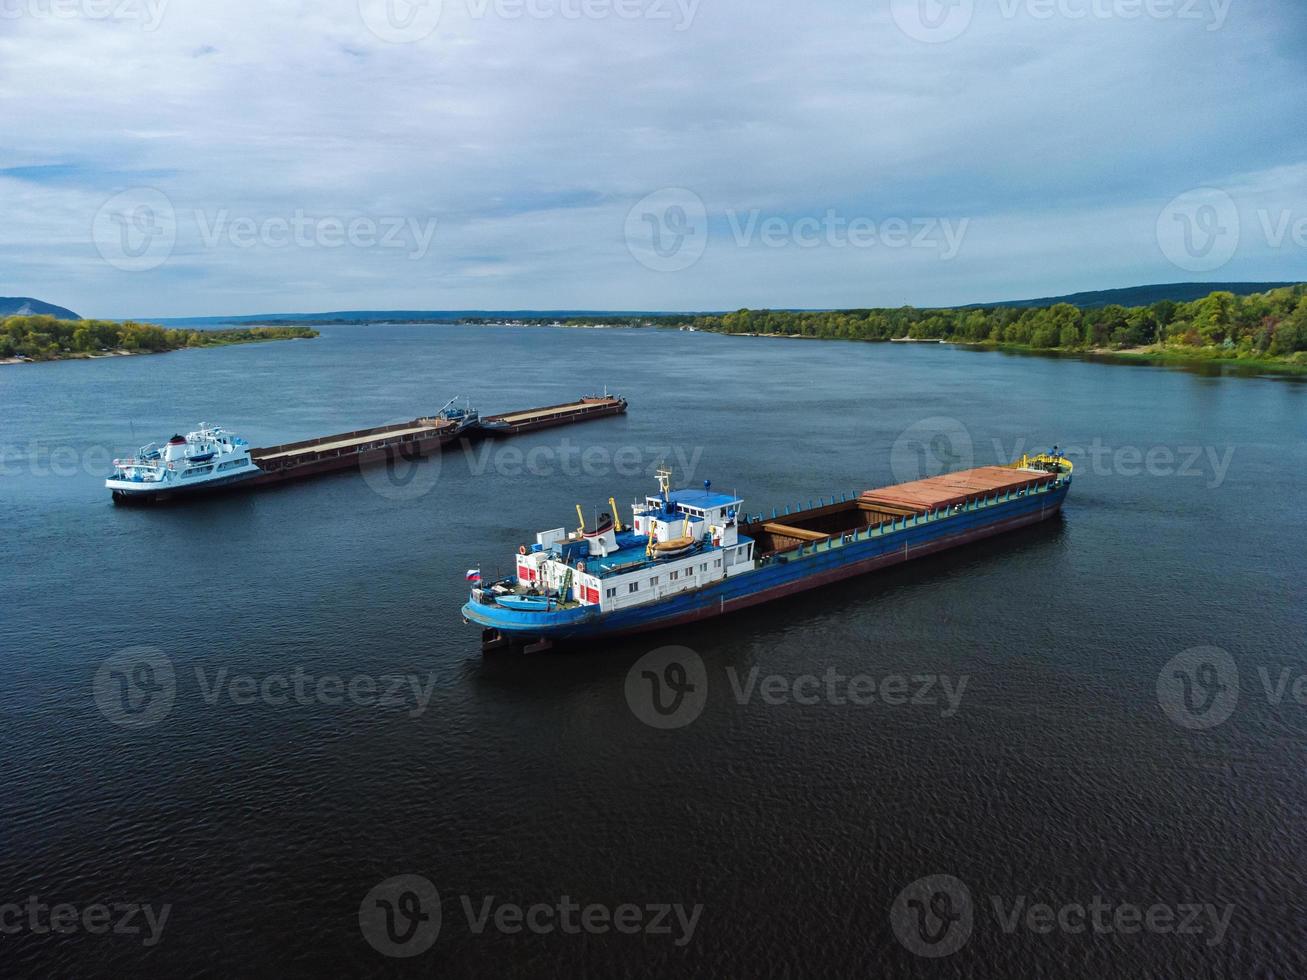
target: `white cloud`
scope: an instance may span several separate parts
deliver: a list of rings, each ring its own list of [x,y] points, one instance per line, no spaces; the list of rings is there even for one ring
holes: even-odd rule
[[[1219,29],[1174,18],[1033,18],[1011,0],[980,6],[966,32],[946,44],[926,44],[902,33],[884,0],[803,5],[765,0],[705,0],[696,7],[655,0],[671,19],[623,18],[599,0],[601,16],[573,18],[583,0],[529,0],[540,16],[504,17],[513,1],[443,0],[437,28],[415,44],[386,43],[367,27],[356,0],[275,4],[170,0],[152,31],[139,19],[0,17],[0,172],[6,220],[0,231],[1,293],[32,294],[89,314],[171,315],[355,308],[710,308],[959,302],[1184,278],[1161,254],[1153,232],[1161,207],[1184,190],[1214,184],[1282,210],[1302,201],[1301,184],[1273,177],[1304,158],[1302,47],[1283,43],[1299,18],[1235,3]],[[971,220],[962,251],[950,262],[917,248],[738,248],[727,229],[726,212],[756,210],[792,221],[807,216]],[[702,261],[681,273],[655,274],[631,258],[622,233],[633,203],[662,187],[689,187],[706,202],[714,230]],[[113,194],[136,185],[163,190],[178,211],[178,247],[158,269],[129,274],[105,263],[91,236],[94,214]],[[263,225],[303,214],[313,221],[439,221],[429,249],[416,261],[403,248],[237,245],[205,233],[221,217]],[[1305,256],[1251,239],[1218,278],[1290,278]],[[1,0],[11,12],[37,0]]]

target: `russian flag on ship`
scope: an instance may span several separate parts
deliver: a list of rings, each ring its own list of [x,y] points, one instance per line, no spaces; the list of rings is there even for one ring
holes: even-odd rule
[[[466,580],[470,582],[481,582],[481,574],[479,569],[469,569],[466,574]]]

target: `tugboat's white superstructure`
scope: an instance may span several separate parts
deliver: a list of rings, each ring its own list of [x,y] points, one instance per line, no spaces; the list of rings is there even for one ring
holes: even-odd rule
[[[161,447],[155,444],[144,447],[132,458],[114,460],[114,474],[106,480],[106,486],[118,500],[154,499],[202,490],[258,476],[263,472],[252,460],[248,443],[216,426],[201,423],[200,428],[184,437],[177,435]]]

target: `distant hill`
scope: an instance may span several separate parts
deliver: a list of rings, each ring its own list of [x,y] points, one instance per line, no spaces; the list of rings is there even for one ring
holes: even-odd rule
[[[34,299],[25,297],[10,298],[6,297],[0,297],[0,316],[19,315],[37,315],[44,314],[51,315],[63,320],[81,320],[80,316],[70,310]]]
[[[1087,309],[1116,305],[1127,307],[1148,306],[1161,301],[1190,302],[1204,298],[1215,291],[1226,291],[1242,296],[1265,292],[1269,290],[1298,284],[1293,282],[1232,283],[1188,282],[1184,283],[1148,285],[1107,290],[1076,293],[1063,296],[992,303],[979,303],[961,307],[967,309],[1022,308],[1047,307],[1064,303]]]

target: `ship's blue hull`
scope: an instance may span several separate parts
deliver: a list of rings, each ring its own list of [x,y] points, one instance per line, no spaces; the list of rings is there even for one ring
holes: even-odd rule
[[[584,606],[545,614],[517,612],[496,606],[470,602],[463,608],[464,619],[518,640],[574,641],[648,631],[721,615],[998,534],[1047,519],[1059,511],[1070,487],[1068,482],[1053,489],[994,504],[808,554],[786,562],[774,562],[694,592],[684,593],[647,605],[601,613],[597,606]]]

